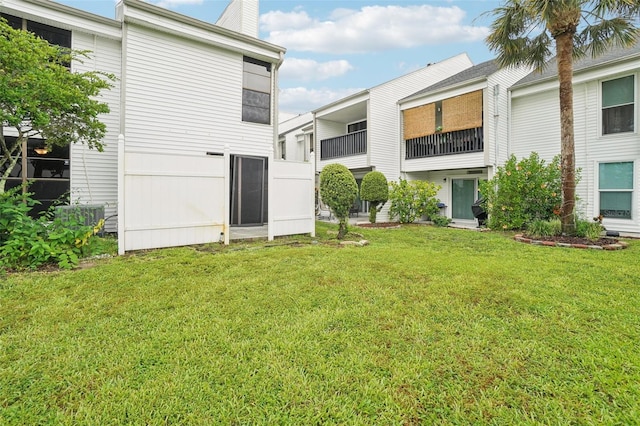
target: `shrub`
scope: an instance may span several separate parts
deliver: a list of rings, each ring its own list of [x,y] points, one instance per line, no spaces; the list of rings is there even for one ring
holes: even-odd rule
[[[389,186],[386,178],[383,173],[376,171],[371,171],[365,175],[362,181],[360,189],[360,195],[361,199],[370,203],[369,219],[370,223],[375,223],[377,214],[388,200],[389,196]]]
[[[488,224],[491,229],[523,229],[529,224],[537,220],[545,221],[557,217],[561,204],[561,172],[559,162],[559,156],[554,157],[551,163],[547,164],[533,151],[530,156],[519,161],[512,155],[504,165],[498,168],[496,175],[490,180],[480,183],[480,192],[484,200],[483,207],[488,214]]]
[[[560,219],[556,218],[557,219],[545,220],[539,219],[535,220],[527,225],[527,234],[531,236],[537,237],[541,237],[556,236],[561,234],[561,223]]]
[[[71,214],[67,220],[43,215],[36,219],[29,216],[30,209],[39,202],[32,199],[30,193],[24,196],[18,193],[19,188],[0,194],[0,268],[17,269],[36,268],[46,264],[57,264],[60,268],[68,269],[77,266],[84,247],[88,244],[91,237],[101,229],[104,220],[94,227],[83,225],[84,219],[76,214]]]
[[[589,239],[590,240],[596,240],[600,238],[602,233],[605,229],[599,220],[590,221],[582,219],[576,219],[576,236]]]
[[[352,174],[344,165],[338,164],[330,164],[323,169],[320,175],[320,195],[322,200],[333,212],[339,222],[338,239],[342,239],[346,235],[348,228],[348,221],[349,211],[353,204],[358,194],[358,189],[356,181]]]
[[[400,178],[400,182],[390,182],[391,190],[390,188],[389,199],[391,202],[389,213],[392,218],[397,218],[402,223],[411,223],[421,216],[435,217],[439,211],[438,205],[439,201],[436,196],[441,187],[432,182],[424,181],[407,181]]]
[[[440,227],[444,227],[448,226],[452,219],[445,216],[439,215],[434,215],[436,216],[431,216],[431,220],[434,225]]]

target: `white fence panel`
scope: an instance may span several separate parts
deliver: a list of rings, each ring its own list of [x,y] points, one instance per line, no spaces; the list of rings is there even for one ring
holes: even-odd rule
[[[123,236],[124,243],[120,242],[125,251],[206,243],[219,241],[225,231],[226,169],[226,156],[202,156],[145,152],[134,152],[128,151],[124,153],[122,183],[122,202]]]
[[[292,235],[309,233],[315,237],[315,204],[314,197],[315,180],[314,159],[308,162],[271,161],[270,171],[271,181],[269,187],[270,202],[269,221],[269,238],[271,239],[275,236]]]

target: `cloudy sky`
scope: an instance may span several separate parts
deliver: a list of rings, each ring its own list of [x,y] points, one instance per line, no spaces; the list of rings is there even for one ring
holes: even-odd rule
[[[474,63],[479,63],[494,57],[484,43],[493,16],[484,13],[499,7],[499,0],[426,0],[421,1],[387,0],[288,0],[284,1],[260,0],[260,38],[286,48],[287,52],[280,73],[280,112],[297,114],[309,111],[363,89],[372,87],[432,63],[466,52]],[[214,24],[227,4],[228,0],[147,0],[150,2]],[[111,18],[115,17],[115,0],[56,0],[61,3]]]

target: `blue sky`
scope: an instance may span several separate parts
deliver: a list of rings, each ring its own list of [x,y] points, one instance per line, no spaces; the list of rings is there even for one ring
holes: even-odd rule
[[[287,52],[280,73],[280,112],[300,114],[330,103],[355,92],[375,86],[424,66],[466,52],[474,63],[479,63],[494,57],[484,43],[493,16],[482,14],[501,5],[499,0],[445,0],[441,1],[361,0],[290,0],[284,1],[260,0],[260,38],[286,48]],[[214,24],[227,4],[228,0],[147,0],[163,7]],[[111,18],[115,16],[115,0],[56,0],[73,7]]]

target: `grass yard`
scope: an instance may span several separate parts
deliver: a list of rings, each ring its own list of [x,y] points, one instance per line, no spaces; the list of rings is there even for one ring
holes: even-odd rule
[[[542,247],[517,243],[507,235],[418,226],[395,229],[357,229],[372,245],[340,248],[326,239],[330,225],[318,223],[318,244],[306,237],[208,247],[157,250],[97,261],[93,267],[69,272],[29,273],[0,276],[0,425],[45,424],[80,425],[213,424],[406,424],[640,424],[640,241],[631,241],[629,249],[612,252]]]

